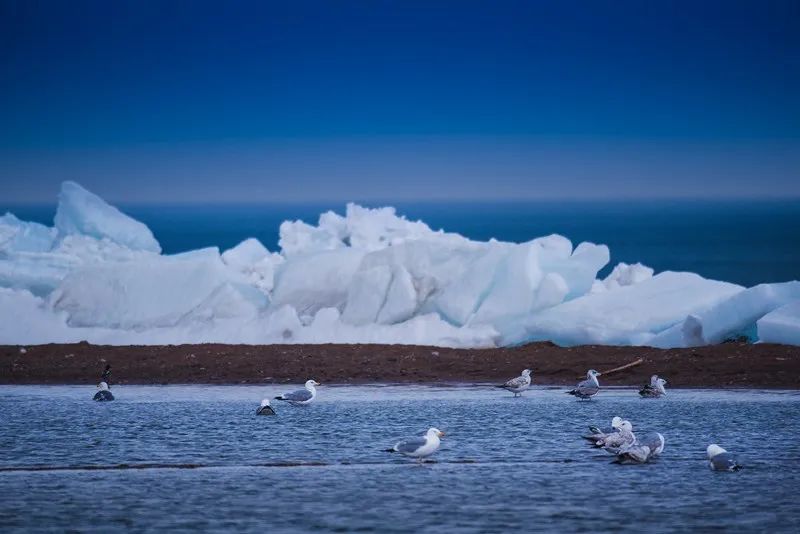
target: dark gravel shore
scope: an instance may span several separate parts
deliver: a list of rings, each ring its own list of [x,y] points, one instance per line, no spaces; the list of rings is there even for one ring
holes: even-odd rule
[[[664,375],[669,381],[669,387],[731,387],[800,388],[800,347],[778,345],[733,343],[687,349],[658,349],[643,347],[584,346],[563,348],[545,342],[504,349],[457,349],[396,345],[264,345],[99,346],[79,343],[30,346],[0,346],[0,384],[84,384],[97,382],[106,363],[111,364],[113,384],[153,384],[196,383],[223,384],[286,382],[300,383],[311,377],[323,383],[399,382],[420,383],[464,382],[469,383],[500,382],[517,375],[525,367],[533,369],[535,384],[571,385],[590,368],[605,371],[643,358],[642,364],[601,377],[601,383],[609,385],[642,385],[651,374]]]

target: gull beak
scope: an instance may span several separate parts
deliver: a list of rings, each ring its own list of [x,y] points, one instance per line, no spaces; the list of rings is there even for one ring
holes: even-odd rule
[[[438,434],[439,437],[441,437],[445,436],[445,432],[441,431],[439,431]]]

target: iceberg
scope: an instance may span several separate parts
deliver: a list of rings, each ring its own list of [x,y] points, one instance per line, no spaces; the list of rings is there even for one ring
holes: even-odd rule
[[[775,343],[791,345],[800,345],[800,300],[796,300],[778,308],[770,312],[757,321],[757,334],[760,341],[767,343]]]
[[[689,315],[682,325],[683,346],[699,346],[719,343],[729,338],[741,336],[748,337],[755,337],[756,322],[767,314],[782,306],[800,298],[800,281],[776,284],[762,284],[742,291],[720,302],[713,307],[702,312]]]
[[[281,255],[269,252],[256,238],[248,238],[235,247],[224,252],[221,256],[222,261],[228,266],[245,276],[250,283],[267,295],[271,292],[274,286],[275,269],[285,260]]]
[[[245,318],[253,315],[253,311],[266,305],[266,298],[255,288],[237,280],[233,272],[228,270],[215,249],[207,249],[186,255],[164,256],[120,263],[104,262],[81,267],[68,274],[50,297],[53,310],[66,313],[68,326],[113,328],[127,330],[137,330],[173,326],[185,321],[187,317],[215,317],[224,309],[223,316],[232,317],[240,316]],[[238,286],[248,291],[235,291]]]
[[[693,273],[663,272],[648,280],[607,292],[593,293],[542,311],[529,318],[524,324],[525,334],[523,338],[510,340],[517,343],[534,340],[547,340],[566,346],[589,344],[616,345],[649,345],[653,338],[684,320],[688,315],[709,309],[715,304],[741,291],[743,287],[733,284],[705,279]]]
[[[21,221],[11,213],[7,213],[0,218],[0,256],[14,252],[46,252],[51,249],[56,237],[56,230],[38,223]]]
[[[560,234],[538,237],[525,242],[476,241],[404,218],[391,207],[370,208],[348,203],[343,215],[330,211],[321,214],[315,224],[286,220],[279,227],[279,250],[271,251],[252,237],[221,253],[214,247],[165,256],[150,229],[72,181],[62,184],[54,227],[19,220],[11,213],[0,218],[0,344],[86,341],[107,344],[228,343],[387,343],[466,347],[495,347],[545,340],[563,345],[606,344],[682,347],[720,342],[741,335],[760,341],[800,343],[797,333],[800,282],[761,285],[750,288],[703,278],[695,273],[656,272],[641,263],[618,263],[604,279],[597,278],[612,256],[605,244],[574,243]]]
[[[104,238],[134,250],[142,250],[157,253],[161,252],[160,246],[147,226],[126,215],[97,196],[74,182],[67,181],[62,184],[54,222],[59,236],[78,234],[100,239]]]

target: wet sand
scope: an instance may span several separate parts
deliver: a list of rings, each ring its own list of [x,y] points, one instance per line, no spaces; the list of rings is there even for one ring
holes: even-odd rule
[[[535,343],[513,348],[493,349],[460,349],[399,345],[222,345],[216,344],[165,346],[101,346],[80,343],[31,346],[0,346],[0,384],[89,384],[97,382],[106,363],[112,364],[112,384],[226,384],[301,383],[311,377],[323,383],[445,383],[449,382],[470,383],[503,382],[527,367],[533,370],[535,383],[541,385],[572,385],[590,368],[605,371],[643,358],[642,364],[603,376],[601,382],[607,385],[641,385],[654,373],[669,379],[669,387],[725,387],[800,388],[800,347],[764,344],[731,343],[687,349],[659,349],[644,347],[584,346],[565,348],[548,343]]]

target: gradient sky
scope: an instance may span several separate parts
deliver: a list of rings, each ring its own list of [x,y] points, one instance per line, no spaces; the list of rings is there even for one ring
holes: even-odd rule
[[[800,1],[782,1],[437,1],[125,2],[0,0],[0,200],[7,202],[53,201],[60,181],[72,178],[114,202],[204,202],[358,200],[698,197],[800,197]]]

